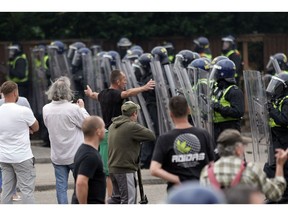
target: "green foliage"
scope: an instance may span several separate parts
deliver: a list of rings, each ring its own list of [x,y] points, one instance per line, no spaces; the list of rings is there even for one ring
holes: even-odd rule
[[[146,39],[150,37],[163,37],[182,36],[187,37],[197,35],[214,36],[230,34],[271,33],[288,33],[288,13],[276,12],[173,12],[2,12],[0,15],[0,32],[1,30],[0,40],[4,41],[25,40],[54,39],[83,38],[94,38],[112,40],[118,40],[122,35],[132,39],[137,38]]]

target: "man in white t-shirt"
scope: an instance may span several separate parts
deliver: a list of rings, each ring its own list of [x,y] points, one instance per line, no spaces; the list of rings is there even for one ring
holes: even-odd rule
[[[22,202],[31,204],[35,203],[34,194],[36,173],[35,175],[34,158],[31,148],[29,133],[33,133],[39,130],[39,125],[31,109],[20,105],[16,104],[19,96],[17,83],[11,81],[5,81],[1,87],[1,92],[4,96],[5,102],[0,108],[0,152],[0,164],[2,168],[2,187],[1,202],[7,204],[12,203],[12,197],[16,187],[17,182],[23,197]]]
[[[51,148],[51,159],[54,169],[56,180],[56,191],[58,204],[68,204],[68,200],[67,196],[69,172],[74,172],[74,157],[79,147],[84,141],[84,136],[81,128],[84,120],[89,115],[85,109],[83,99],[78,99],[77,104],[71,103],[73,97],[73,93],[70,87],[70,82],[69,78],[64,76],[58,78],[50,87],[48,91],[47,90],[48,99],[53,101],[51,103],[47,104],[43,107],[43,117],[44,123],[48,130]]]

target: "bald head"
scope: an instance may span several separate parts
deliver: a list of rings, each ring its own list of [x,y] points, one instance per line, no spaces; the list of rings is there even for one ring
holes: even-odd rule
[[[105,126],[104,122],[102,118],[98,116],[92,116],[88,117],[83,121],[82,128],[83,133],[85,138],[92,138],[95,134],[96,132],[99,137],[100,136],[102,136],[102,134],[103,130],[105,133]],[[99,132],[98,134],[97,131]],[[102,137],[101,138],[102,140]]]

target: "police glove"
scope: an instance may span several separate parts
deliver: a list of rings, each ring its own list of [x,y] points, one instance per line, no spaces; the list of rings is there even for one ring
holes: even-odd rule
[[[213,102],[212,105],[212,109],[214,109],[214,111],[220,111],[222,107],[220,103],[218,102]]]
[[[267,104],[268,112],[269,112],[274,108],[272,103],[271,102],[267,102]]]

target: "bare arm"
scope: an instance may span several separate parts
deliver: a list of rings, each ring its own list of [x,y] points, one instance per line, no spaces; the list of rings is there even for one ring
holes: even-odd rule
[[[121,98],[126,98],[137,95],[138,94],[145,91],[152,90],[154,89],[155,85],[155,81],[151,79],[150,81],[149,81],[143,86],[135,88],[127,89],[129,90],[123,91],[121,93]]]
[[[76,196],[78,200],[79,204],[87,204],[88,194],[88,182],[89,178],[86,176],[82,175],[78,175],[77,177],[76,184]]]
[[[162,164],[156,161],[151,161],[150,170],[151,175],[154,176],[161,178],[169,182],[176,184],[180,184],[180,180],[178,176],[170,173],[162,169]]]
[[[90,89],[89,85],[87,85],[87,89],[85,90],[84,91],[86,96],[87,96],[95,100],[98,100],[98,97],[99,93],[95,92],[93,92],[91,88]]]
[[[38,131],[39,129],[39,124],[37,120],[35,120],[35,122],[29,127],[31,135],[32,133],[33,135],[33,133]]]
[[[275,154],[276,160],[276,169],[275,176],[283,176],[283,169],[284,165],[287,160],[288,151],[288,147],[285,151],[281,149],[276,149],[276,156]]]

